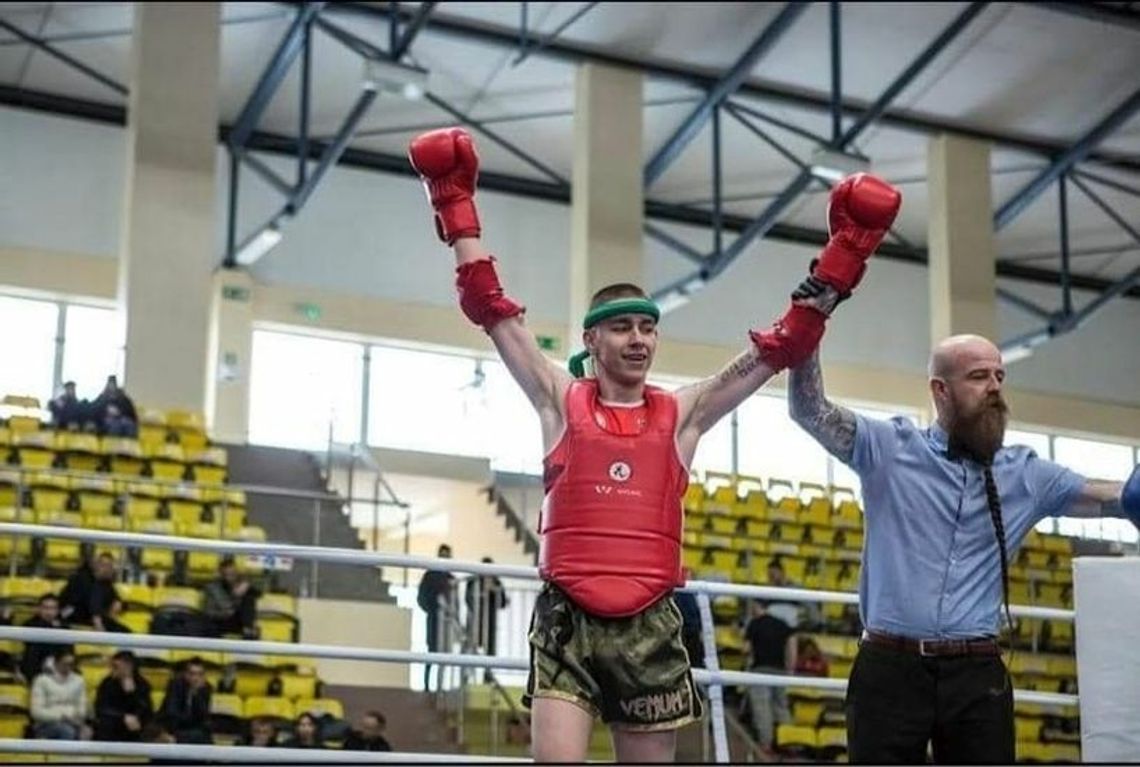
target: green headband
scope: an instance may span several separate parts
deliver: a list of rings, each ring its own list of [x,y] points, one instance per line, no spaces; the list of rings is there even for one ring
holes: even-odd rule
[[[660,309],[653,301],[647,298],[621,298],[604,303],[594,308],[587,313],[583,321],[583,329],[587,330],[604,320],[624,314],[639,314],[651,317],[654,321],[658,321],[660,317]],[[569,371],[576,378],[583,378],[585,374],[585,361],[589,356],[589,351],[583,350],[572,356],[568,362]]]

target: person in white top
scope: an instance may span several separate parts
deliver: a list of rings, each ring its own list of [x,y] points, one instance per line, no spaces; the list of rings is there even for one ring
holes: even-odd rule
[[[90,738],[90,729],[86,723],[87,709],[86,685],[82,676],[75,672],[75,656],[71,651],[61,650],[45,663],[44,672],[35,677],[31,690],[31,716],[35,737],[45,739],[77,740]]]

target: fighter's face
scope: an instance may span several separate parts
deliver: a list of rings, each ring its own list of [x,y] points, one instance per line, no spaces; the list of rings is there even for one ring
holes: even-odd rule
[[[643,383],[646,379],[654,358],[658,338],[656,322],[652,317],[639,314],[623,314],[602,321],[584,333],[584,343],[594,359],[596,375],[607,375],[619,384],[630,384]]]

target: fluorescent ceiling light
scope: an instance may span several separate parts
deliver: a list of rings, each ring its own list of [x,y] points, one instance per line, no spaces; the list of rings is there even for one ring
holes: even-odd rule
[[[1028,344],[1024,344],[1002,351],[1001,354],[1003,364],[1011,364],[1028,358],[1032,356],[1034,352],[1033,346]]]
[[[666,314],[683,306],[689,302],[689,295],[678,290],[672,290],[660,299],[656,301],[658,307],[662,314]]]
[[[254,235],[241,245],[235,257],[237,263],[244,266],[250,266],[264,256],[280,242],[283,236],[280,229],[276,223],[271,223]]]
[[[813,152],[810,161],[810,171],[815,176],[828,182],[837,182],[850,175],[860,172],[868,172],[870,168],[870,161],[865,158],[852,155],[838,151],[824,148],[819,148]]]
[[[421,100],[428,90],[429,71],[424,69],[388,61],[368,59],[365,63],[364,88],[395,95],[410,100]]]

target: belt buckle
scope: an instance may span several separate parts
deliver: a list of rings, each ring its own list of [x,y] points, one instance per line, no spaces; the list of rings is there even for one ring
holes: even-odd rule
[[[933,645],[935,644],[937,640],[920,639],[918,640],[919,650],[919,655],[922,657],[936,657],[936,653],[926,650],[928,644]]]

